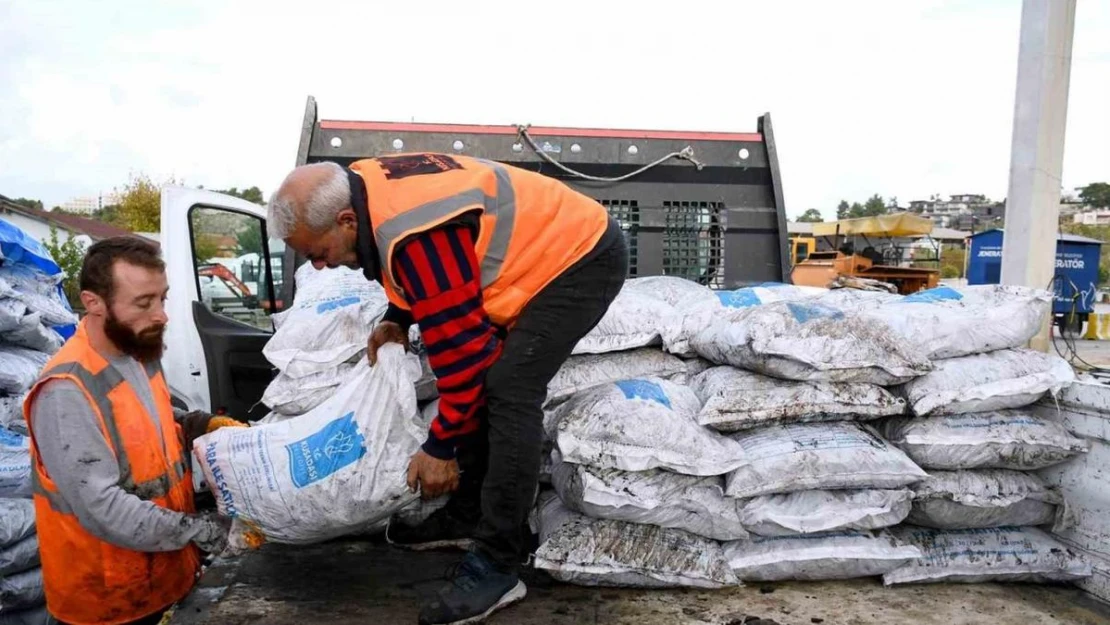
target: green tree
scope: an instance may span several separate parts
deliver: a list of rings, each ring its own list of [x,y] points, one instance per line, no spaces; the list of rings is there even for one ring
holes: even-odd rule
[[[239,231],[236,236],[237,248],[237,254],[242,255],[251,253],[255,253],[261,256],[263,251],[261,232],[261,228],[256,226],[249,226]]]
[[[1085,204],[1097,208],[1110,208],[1110,183],[1102,182],[1095,182],[1087,185],[1078,189],[1079,193],[1079,199]]]
[[[44,210],[44,205],[40,200],[36,200],[25,198],[20,197],[12,200],[13,203],[29,208],[34,209],[40,210]]]
[[[887,214],[887,206],[882,197],[878,194],[873,194],[865,203],[863,207],[863,212],[864,216],[872,216]]]
[[[256,186],[240,190],[235,187],[229,189],[216,191],[216,192],[236,197],[258,204],[264,204],[263,192]]]
[[[821,212],[815,208],[809,208],[802,215],[798,217],[797,221],[803,223],[819,223],[824,221]]]
[[[866,216],[866,214],[864,211],[864,206],[857,202],[853,202],[850,207],[848,211],[848,218],[858,218]]]
[[[95,210],[92,215],[93,219],[123,228],[127,227],[124,221],[118,204],[111,204]]]
[[[887,201],[887,209],[898,209],[898,200],[896,196],[891,196]]]
[[[940,254],[940,270],[942,279],[952,279],[964,277],[965,272],[966,254],[966,250],[958,245],[947,245],[942,247]]]
[[[160,184],[155,182],[146,174],[141,173],[132,175],[122,189],[117,190],[120,198],[118,209],[118,225],[134,232],[160,232],[160,189],[162,185],[177,183],[172,177]]]
[[[63,283],[63,290],[72,308],[79,310],[83,308],[80,299],[79,276],[85,255],[84,246],[71,236],[63,242],[59,241],[58,229],[51,225],[49,239],[43,242],[44,246],[64,273]]]
[[[847,201],[842,199],[839,203],[837,207],[837,219],[839,220],[848,218],[850,209],[850,207]]]
[[[194,238],[195,256],[199,262],[206,262],[211,259],[216,257],[219,252],[219,246],[215,236],[211,234],[201,233]]]

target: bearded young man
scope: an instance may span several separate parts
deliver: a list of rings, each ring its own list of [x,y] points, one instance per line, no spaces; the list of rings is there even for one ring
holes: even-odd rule
[[[168,288],[164,264],[154,243],[131,236],[106,239],[89,248],[80,273],[81,300],[87,311],[76,333],[49,362],[24,403],[24,413],[31,433],[35,508],[47,609],[56,620],[77,625],[114,625],[128,623],[157,623],[167,609],[190,592],[200,571],[201,551],[218,553],[226,546],[227,527],[216,516],[195,514],[188,450],[193,438],[218,426],[235,424],[198,411],[176,419],[160,364],[167,317],[164,304]]]

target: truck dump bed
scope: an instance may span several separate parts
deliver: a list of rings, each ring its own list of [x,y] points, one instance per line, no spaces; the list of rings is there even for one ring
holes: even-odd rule
[[[602,203],[623,226],[630,248],[630,276],[676,275],[720,289],[769,281],[786,282],[790,269],[785,206],[770,114],[759,117],[752,132],[698,132],[580,128],[530,127],[524,137],[515,125],[491,126],[452,124],[402,123],[318,119],[315,99],[308,97],[296,164],[331,161],[346,165],[359,159],[405,152],[437,152],[489,159],[535,171],[561,180]],[[618,182],[600,182],[571,174],[564,167],[592,178],[627,178]],[[688,149],[689,158],[673,156]],[[286,266],[295,266],[295,259],[289,258]]]

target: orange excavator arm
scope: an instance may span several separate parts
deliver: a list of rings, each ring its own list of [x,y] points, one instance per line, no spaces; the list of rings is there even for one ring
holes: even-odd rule
[[[249,288],[229,269],[223,265],[217,263],[215,264],[203,265],[199,267],[197,271],[199,276],[215,277],[221,279],[230,290],[237,293],[238,296],[245,299],[252,295]]]

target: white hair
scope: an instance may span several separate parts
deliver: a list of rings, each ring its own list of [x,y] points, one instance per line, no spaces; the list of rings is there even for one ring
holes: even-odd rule
[[[324,232],[334,224],[336,215],[351,205],[349,180],[344,167],[329,161],[300,166],[289,174],[279,189],[271,198],[268,204],[267,228],[269,236],[282,239],[287,238],[301,223],[312,233]],[[321,174],[320,180],[305,193],[295,193],[290,182],[296,175],[307,171],[315,171]]]

